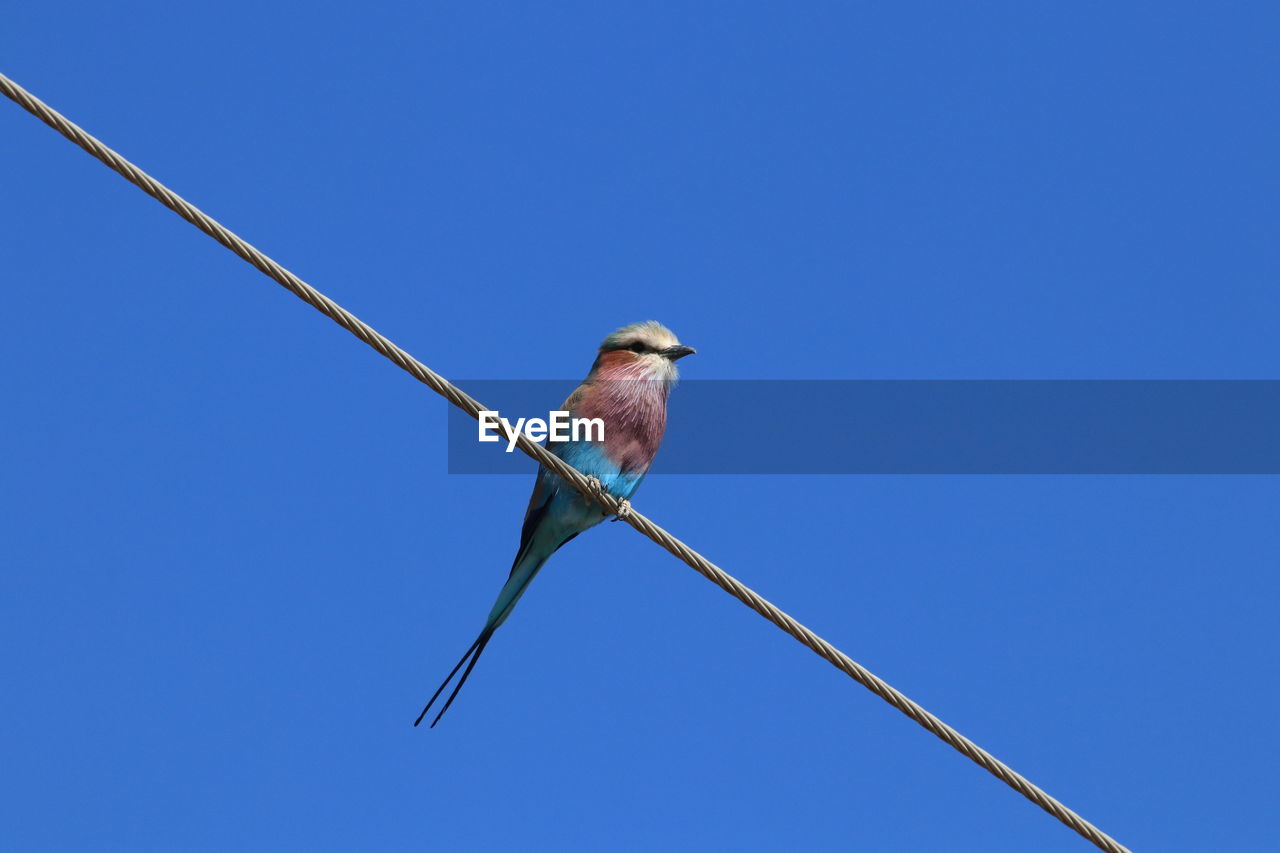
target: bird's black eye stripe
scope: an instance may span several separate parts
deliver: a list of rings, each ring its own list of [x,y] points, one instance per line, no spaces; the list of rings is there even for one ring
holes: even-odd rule
[[[634,342],[627,347],[631,351],[637,353],[644,353],[650,351],[649,347],[643,343],[639,342]]]

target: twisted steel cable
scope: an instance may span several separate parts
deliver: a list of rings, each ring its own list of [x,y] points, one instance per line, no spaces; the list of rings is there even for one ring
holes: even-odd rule
[[[595,501],[836,667],[1102,850],[1112,853],[1131,853],[1125,847],[817,635],[635,509],[604,492],[593,478],[587,477],[520,432],[516,439],[521,450],[586,496]],[[475,419],[484,406],[420,362],[384,336],[188,202],[0,72],[0,89],[5,95],[135,185],[363,341],[385,357]]]

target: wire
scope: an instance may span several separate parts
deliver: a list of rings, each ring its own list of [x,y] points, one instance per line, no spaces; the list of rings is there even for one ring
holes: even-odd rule
[[[1113,853],[1131,851],[817,635],[625,502],[618,500],[559,458],[521,433],[516,438],[521,450],[586,496],[594,500],[833,665],[1101,849]],[[195,207],[0,72],[0,91],[77,145],[344,328],[424,384],[476,419],[484,406],[301,279]]]

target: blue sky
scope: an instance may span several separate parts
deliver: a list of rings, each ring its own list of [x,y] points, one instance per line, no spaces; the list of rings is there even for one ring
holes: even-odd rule
[[[3,70],[440,371],[457,379],[561,379],[585,373],[600,337],[625,322],[658,318],[699,349],[684,371],[700,379],[1277,379],[1278,15],[1263,4],[573,4],[219,4],[14,4],[0,33]],[[1083,841],[625,526],[604,524],[557,555],[499,635],[446,721],[432,732],[409,727],[422,702],[473,637],[510,565],[529,478],[447,475],[444,402],[13,105],[0,103],[4,168],[0,256],[8,320],[0,345],[5,447],[0,588],[0,812],[13,850],[108,850],[1083,850]],[[1275,477],[652,476],[635,505],[1135,850],[1264,849],[1273,839],[1280,484]],[[797,438],[795,453],[823,453],[823,438]]]

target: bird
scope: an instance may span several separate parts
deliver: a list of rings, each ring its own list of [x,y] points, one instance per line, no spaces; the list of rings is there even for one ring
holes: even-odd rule
[[[678,377],[676,361],[696,352],[695,348],[683,345],[669,329],[654,320],[624,326],[606,337],[586,378],[561,405],[574,418],[600,418],[604,423],[603,436],[547,443],[548,450],[575,468],[626,506],[651,467],[665,431],[667,398]],[[430,727],[434,727],[451,706],[497,629],[502,625],[549,557],[567,542],[606,519],[606,510],[546,469],[540,467],[524,519],[520,542],[509,576],[498,595],[480,633],[425,706],[413,725],[417,727],[460,669],[466,668]]]

